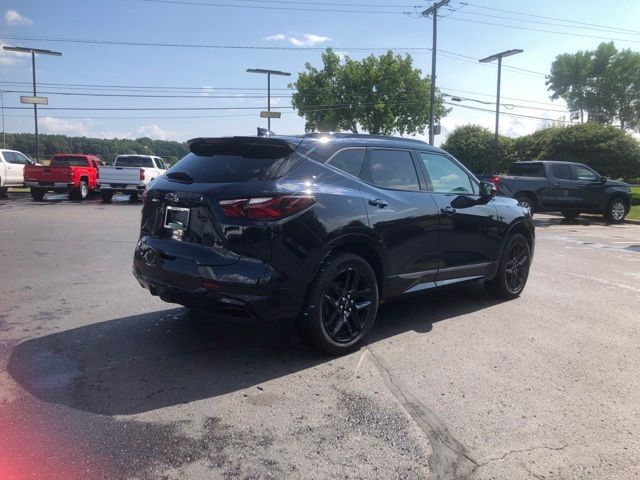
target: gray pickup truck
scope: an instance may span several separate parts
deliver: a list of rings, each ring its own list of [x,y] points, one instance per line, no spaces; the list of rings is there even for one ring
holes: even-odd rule
[[[521,206],[528,208],[532,214],[536,212],[559,212],[568,219],[573,219],[582,213],[596,213],[603,214],[606,221],[610,223],[621,223],[630,209],[631,197],[629,184],[611,180],[599,174],[586,165],[571,162],[542,160],[517,162],[511,165],[507,175],[495,175],[491,179],[500,194],[517,199]]]

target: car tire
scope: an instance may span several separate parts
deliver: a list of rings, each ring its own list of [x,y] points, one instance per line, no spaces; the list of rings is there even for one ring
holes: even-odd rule
[[[580,214],[580,212],[568,211],[562,211],[561,213],[564,218],[568,220],[575,220]]]
[[[8,196],[8,187],[1,187],[0,190],[0,198],[7,198]]]
[[[112,201],[113,193],[112,191],[106,191],[106,190],[100,192],[101,200],[102,198],[103,203],[109,203]]]
[[[529,211],[531,217],[534,217],[533,216],[535,212],[535,206],[536,208],[535,202],[532,198],[527,195],[521,195],[514,198],[518,201],[518,205],[519,205],[525,208]]]
[[[377,278],[369,263],[360,256],[348,253],[333,253],[325,260],[307,292],[304,306],[296,327],[303,341],[309,341],[315,348],[329,355],[342,355],[356,350],[373,326],[377,314],[379,298]]]
[[[47,192],[43,189],[37,188],[31,188],[30,191],[31,196],[34,201],[41,201],[43,200],[46,193]]]
[[[609,204],[605,213],[604,218],[607,223],[615,223],[615,224],[623,222],[628,212],[628,208],[622,199],[618,198],[613,198]]]
[[[134,193],[129,196],[129,202],[132,203],[138,203],[140,199],[138,194],[136,193]]]
[[[78,187],[73,189],[70,193],[70,198],[76,200],[83,200],[87,198],[89,191],[86,181],[82,180],[78,183]]]
[[[512,299],[518,297],[524,289],[528,278],[531,261],[531,252],[529,244],[527,240],[522,234],[517,233],[512,235],[508,238],[501,257],[497,272],[494,278],[488,282],[488,286],[492,292],[498,297],[504,299]]]

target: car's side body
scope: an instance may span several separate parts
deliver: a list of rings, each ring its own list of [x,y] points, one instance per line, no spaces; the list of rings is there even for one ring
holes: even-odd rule
[[[24,186],[24,180],[23,178],[25,166],[33,164],[33,162],[25,155],[18,151],[5,149],[0,149],[0,188],[5,189],[9,187],[19,187]]]
[[[512,198],[482,197],[478,191],[464,194],[434,192],[420,155],[439,155],[456,165],[477,188],[478,183],[471,173],[445,152],[418,141],[385,137],[340,134],[330,136],[280,137],[264,140],[288,145],[301,160],[281,178],[259,182],[221,183],[179,183],[164,176],[156,180],[149,191],[143,208],[141,233],[134,258],[134,274],[143,286],[166,300],[187,305],[202,303],[219,306],[226,310],[261,318],[293,318],[300,314],[310,282],[334,252],[350,252],[364,258],[372,267],[376,275],[381,300],[461,282],[491,279],[495,274],[507,237],[516,231],[527,237],[533,253],[534,227],[531,219]],[[306,210],[281,220],[261,222],[225,216],[220,207],[220,200],[256,195],[288,194],[313,196],[316,202]],[[409,190],[384,188],[369,181],[363,173],[381,152],[406,158],[406,164],[414,167],[418,178]],[[213,226],[194,225],[191,241],[174,241],[161,227],[167,206],[190,208],[198,222],[213,219]],[[361,170],[353,176],[332,164],[339,154],[351,150],[362,150]]]
[[[52,190],[58,192],[72,192],[80,188],[82,181],[89,192],[96,190],[98,186],[98,169],[102,162],[97,156],[83,154],[55,154],[48,165],[34,165],[26,166],[24,170],[24,182],[26,186],[45,192]]]
[[[517,162],[513,164],[508,175],[495,176],[493,181],[501,194],[515,198],[526,198],[532,201],[534,210],[538,212],[554,212],[558,211],[584,213],[605,213],[608,207],[614,199],[620,199],[629,210],[631,199],[629,185],[625,183],[607,179],[584,164],[572,162],[548,161],[529,161],[527,162]]]

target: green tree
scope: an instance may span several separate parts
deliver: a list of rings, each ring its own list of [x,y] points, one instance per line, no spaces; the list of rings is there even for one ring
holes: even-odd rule
[[[585,121],[584,112],[588,113],[589,120],[601,123],[618,123],[622,129],[640,129],[640,53],[629,50],[618,51],[613,42],[606,43],[602,42],[595,51],[580,51],[574,54],[566,53],[558,56],[552,64],[550,74],[547,79],[548,90],[552,92],[551,99],[561,98],[565,100],[574,119]]]
[[[495,148],[494,143],[494,134],[490,130],[479,125],[473,125],[469,124],[455,129],[448,137],[442,148],[449,152],[475,173],[482,174],[499,173],[507,170],[509,166],[515,159],[514,139],[500,135],[498,140],[499,154],[498,170],[494,171]]]
[[[346,57],[342,65],[338,55],[329,48],[322,54],[323,68],[318,70],[307,62],[305,72],[300,73],[296,82],[290,85],[297,90],[293,95],[292,104],[306,120],[305,131],[348,131],[357,133],[358,128],[372,134],[406,134],[423,133],[428,122],[430,93],[430,81],[428,77],[421,78],[421,71],[413,67],[411,56],[394,55],[391,50],[379,57],[372,55],[360,61]],[[449,112],[443,105],[442,97],[438,91],[436,97],[435,114],[437,121]]]

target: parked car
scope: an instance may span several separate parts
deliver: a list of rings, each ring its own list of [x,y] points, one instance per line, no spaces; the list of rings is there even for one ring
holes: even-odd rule
[[[25,166],[35,164],[32,160],[20,152],[14,150],[0,149],[0,196],[6,196],[9,187],[24,187],[24,181],[23,174]]]
[[[24,182],[26,186],[30,187],[31,195],[34,200],[42,200],[48,191],[59,193],[68,192],[71,199],[83,200],[92,192],[97,190],[98,182],[98,167],[103,164],[101,159],[93,155],[79,154],[55,154],[48,166],[39,165],[27,165],[24,170]]]
[[[611,180],[583,164],[570,162],[541,160],[539,161],[525,161],[512,164],[507,175],[494,176],[492,180],[501,194],[512,197],[531,212],[559,212],[568,219],[573,219],[582,213],[601,213],[609,223],[619,223],[623,221],[630,208],[631,201],[630,184]]]
[[[189,141],[190,153],[154,182],[143,198],[140,236],[134,254],[133,273],[143,287],[164,300],[198,310],[218,309],[237,316],[294,319],[300,335],[328,354],[340,354],[356,348],[374,324],[380,302],[408,294],[471,281],[484,281],[502,298],[516,298],[525,287],[534,249],[534,226],[530,216],[513,198],[495,197],[492,184],[479,181],[452,156],[421,141],[389,137],[345,134],[302,136],[199,138]]]
[[[109,203],[115,193],[124,193],[130,195],[130,201],[137,201],[140,194],[144,192],[148,184],[167,170],[167,166],[163,159],[157,156],[141,155],[119,155],[112,166],[104,166],[99,168],[100,186],[101,196],[103,201]]]

